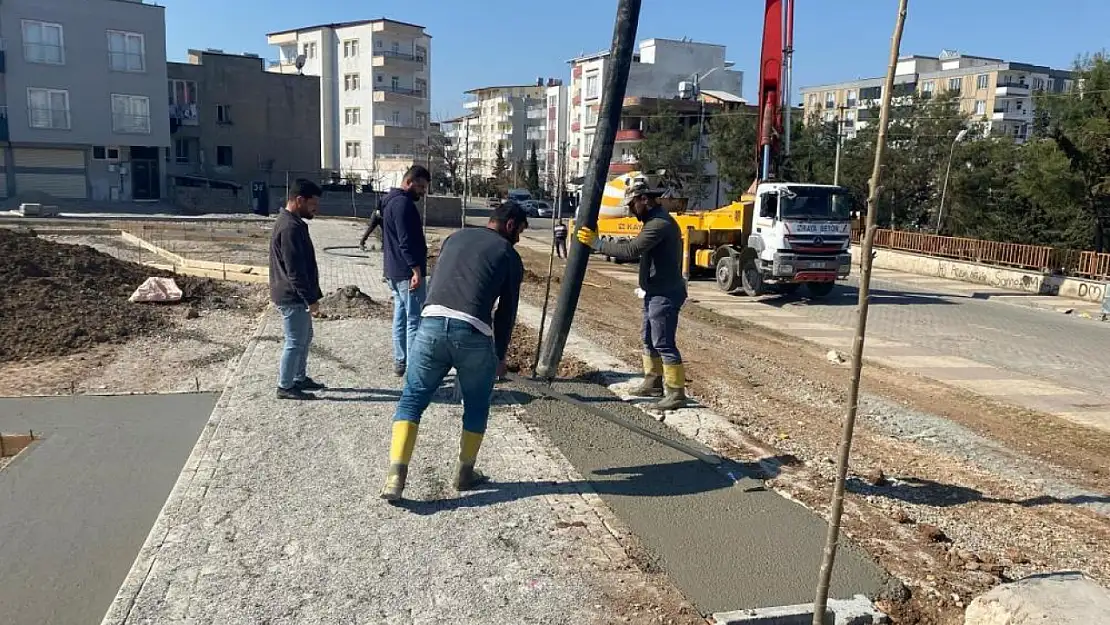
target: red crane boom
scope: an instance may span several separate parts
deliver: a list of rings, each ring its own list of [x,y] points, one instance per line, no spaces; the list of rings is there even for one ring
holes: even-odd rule
[[[773,167],[780,154],[784,129],[783,112],[789,102],[790,76],[790,58],[793,48],[793,16],[794,0],[766,0],[760,64],[759,93],[759,112],[757,165],[757,177],[752,189],[759,182],[774,177]]]

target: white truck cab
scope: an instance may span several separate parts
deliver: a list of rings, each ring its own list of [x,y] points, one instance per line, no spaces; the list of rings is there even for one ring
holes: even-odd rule
[[[753,209],[752,223],[747,242],[754,255],[750,255],[741,269],[745,292],[761,292],[764,284],[775,284],[783,291],[792,291],[800,284],[805,284],[811,296],[823,297],[831,291],[836,280],[848,277],[851,266],[851,213],[852,201],[847,190],[840,186],[776,182],[768,182],[757,185]]]

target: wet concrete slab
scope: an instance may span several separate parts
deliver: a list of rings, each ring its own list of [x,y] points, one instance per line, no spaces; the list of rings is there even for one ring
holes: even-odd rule
[[[0,431],[33,432],[41,437],[0,473],[0,621],[7,625],[87,625],[99,623],[136,556],[216,402],[216,394],[177,394],[167,395],[35,398],[0,398]]]
[[[756,467],[737,464],[714,468],[565,403],[547,399],[537,399],[520,387],[517,397],[527,404],[527,416],[543,431],[622,520],[626,522],[647,549],[652,562],[666,572],[703,614],[726,611],[812,602],[827,524],[814,513],[764,487]],[[840,546],[830,596],[846,599],[858,594],[876,597],[890,581],[888,575],[863,551],[844,540]],[[556,382],[555,389],[674,439],[696,445],[598,385],[573,382]],[[726,474],[732,470],[735,481]]]

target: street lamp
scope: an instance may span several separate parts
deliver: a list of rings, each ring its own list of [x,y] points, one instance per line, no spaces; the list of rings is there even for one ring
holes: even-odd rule
[[[969,131],[965,128],[960,130],[954,138],[950,151],[950,156],[947,164],[945,177],[942,189],[942,195],[939,208],[936,229],[936,234],[940,235],[941,231],[944,208],[949,177],[956,144],[963,140]]]

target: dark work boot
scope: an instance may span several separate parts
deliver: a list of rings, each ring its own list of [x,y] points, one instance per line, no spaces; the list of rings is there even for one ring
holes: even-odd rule
[[[665,394],[663,399],[655,405],[655,409],[664,411],[675,410],[686,407],[689,403],[685,390],[685,382],[684,365],[680,364],[664,365],[664,378]]]
[[[482,485],[489,481],[488,477],[475,469],[473,465],[460,464],[453,484],[455,489],[460,492],[470,490]]]
[[[289,389],[278,388],[276,392],[276,396],[278,399],[289,400],[315,400],[319,398],[315,395],[305,391],[296,386]]]

